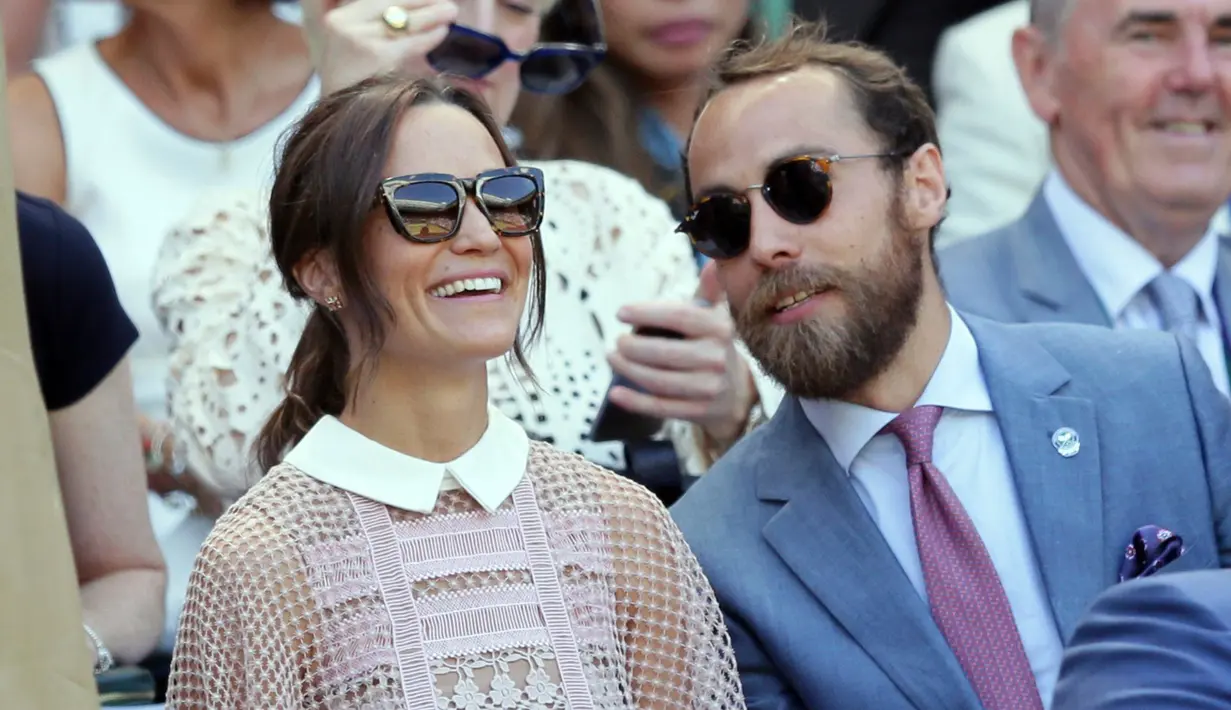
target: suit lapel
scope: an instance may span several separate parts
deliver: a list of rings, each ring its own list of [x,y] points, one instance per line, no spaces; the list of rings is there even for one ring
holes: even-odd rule
[[[1067,641],[1090,601],[1110,583],[1111,563],[1104,541],[1102,484],[1096,411],[1093,401],[1060,394],[1070,374],[1046,349],[1020,331],[977,318],[965,317],[979,347],[982,369],[1000,428],[1038,563],[1061,636]],[[1052,442],[1053,433],[1064,426],[1076,431],[1081,446],[1075,455],[1065,458]]]
[[[1111,326],[1112,322],[1088,279],[1081,270],[1062,234],[1041,189],[1023,216],[1015,226],[1018,231],[1009,241],[1023,299],[1023,320],[1029,322],[1043,321],[1084,323],[1092,325]]]
[[[765,538],[782,560],[917,708],[976,709],[978,705],[963,672],[932,619],[929,608],[914,589],[831,451],[804,415],[796,398],[786,399],[768,426],[776,429],[769,438],[779,443],[759,465],[758,498],[785,503],[762,530]],[[961,688],[965,704],[956,705],[956,688]]]

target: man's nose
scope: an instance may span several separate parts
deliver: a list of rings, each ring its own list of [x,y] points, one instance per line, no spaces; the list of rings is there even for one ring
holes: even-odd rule
[[[751,216],[749,221],[750,229],[749,253],[754,262],[766,268],[780,268],[789,262],[799,258],[801,250],[799,241],[796,237],[800,226],[789,223],[774,211],[758,191],[750,195]]]
[[[1212,54],[1219,48],[1212,44],[1208,37],[1194,33],[1192,37],[1185,38],[1177,48],[1176,62],[1168,77],[1168,88],[1178,92],[1193,93],[1202,93],[1213,88],[1219,78],[1218,66]]]

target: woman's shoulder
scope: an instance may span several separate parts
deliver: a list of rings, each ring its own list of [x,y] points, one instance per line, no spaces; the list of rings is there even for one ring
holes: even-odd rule
[[[243,549],[257,547],[271,551],[281,548],[298,548],[302,540],[313,538],[338,524],[330,521],[348,518],[349,507],[342,493],[333,487],[313,479],[289,464],[279,464],[271,469],[222,515],[207,538],[206,547]]]
[[[532,442],[528,463],[528,468],[542,496],[575,501],[580,504],[593,503],[610,512],[633,509],[643,510],[656,516],[667,517],[666,508],[656,496],[643,486],[626,477],[588,460],[578,454],[562,450],[542,442]]]

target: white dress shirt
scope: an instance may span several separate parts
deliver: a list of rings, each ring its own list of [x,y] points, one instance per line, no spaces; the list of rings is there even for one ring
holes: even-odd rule
[[[965,322],[950,308],[951,330],[946,350],[916,406],[933,405],[945,408],[934,437],[933,460],[966,510],[987,549],[1006,594],[1045,708],[1049,708],[1064,650],[1037,565],[1007,455],[980,366],[977,346]],[[845,402],[826,400],[801,401],[803,411],[851,478],[852,484],[916,590],[926,602],[927,593],[914,531],[904,449],[896,436],[880,431],[898,415]]]
[[[1044,185],[1044,195],[1063,236],[1082,271],[1090,282],[1116,328],[1164,329],[1162,317],[1150,296],[1144,290],[1165,268],[1150,252],[1083,201],[1058,172],[1052,171]],[[1218,266],[1219,236],[1212,224],[1209,230],[1191,251],[1172,267],[1171,272],[1189,284],[1200,298],[1200,312],[1196,335],[1196,345],[1208,367],[1219,390],[1225,394],[1230,391],[1221,321],[1214,294],[1214,284]]]
[[[362,435],[331,416],[322,417],[295,447],[284,457],[284,461],[310,477],[339,488],[393,507],[426,514],[434,511],[440,491],[462,488],[489,512],[493,512],[509,497],[525,475],[530,446],[528,437],[523,429],[494,406],[488,406],[488,428],[475,445],[453,461],[441,463],[419,459],[388,448]]]

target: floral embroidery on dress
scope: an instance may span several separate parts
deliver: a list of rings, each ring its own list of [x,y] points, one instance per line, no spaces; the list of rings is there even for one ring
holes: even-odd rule
[[[696,560],[665,509],[648,491],[575,455],[533,443],[523,483],[493,514],[461,490],[446,491],[429,516],[393,508],[330,486],[285,463],[273,469],[219,520],[197,559],[180,624],[166,710],[219,710],[234,708],[504,710],[634,710],[744,710],[739,675],[720,607]],[[523,551],[495,565],[485,561],[506,550]],[[412,543],[431,539],[429,556],[414,552]],[[477,534],[504,528],[511,520],[517,535]]]
[[[550,648],[533,649],[508,649],[488,655],[434,662],[431,668],[441,691],[436,703],[438,710],[554,710],[566,708],[566,701],[562,686],[553,681],[548,669],[554,669],[555,657]],[[479,675],[490,677],[482,684],[475,678]],[[456,680],[450,689],[449,682],[452,677]]]

